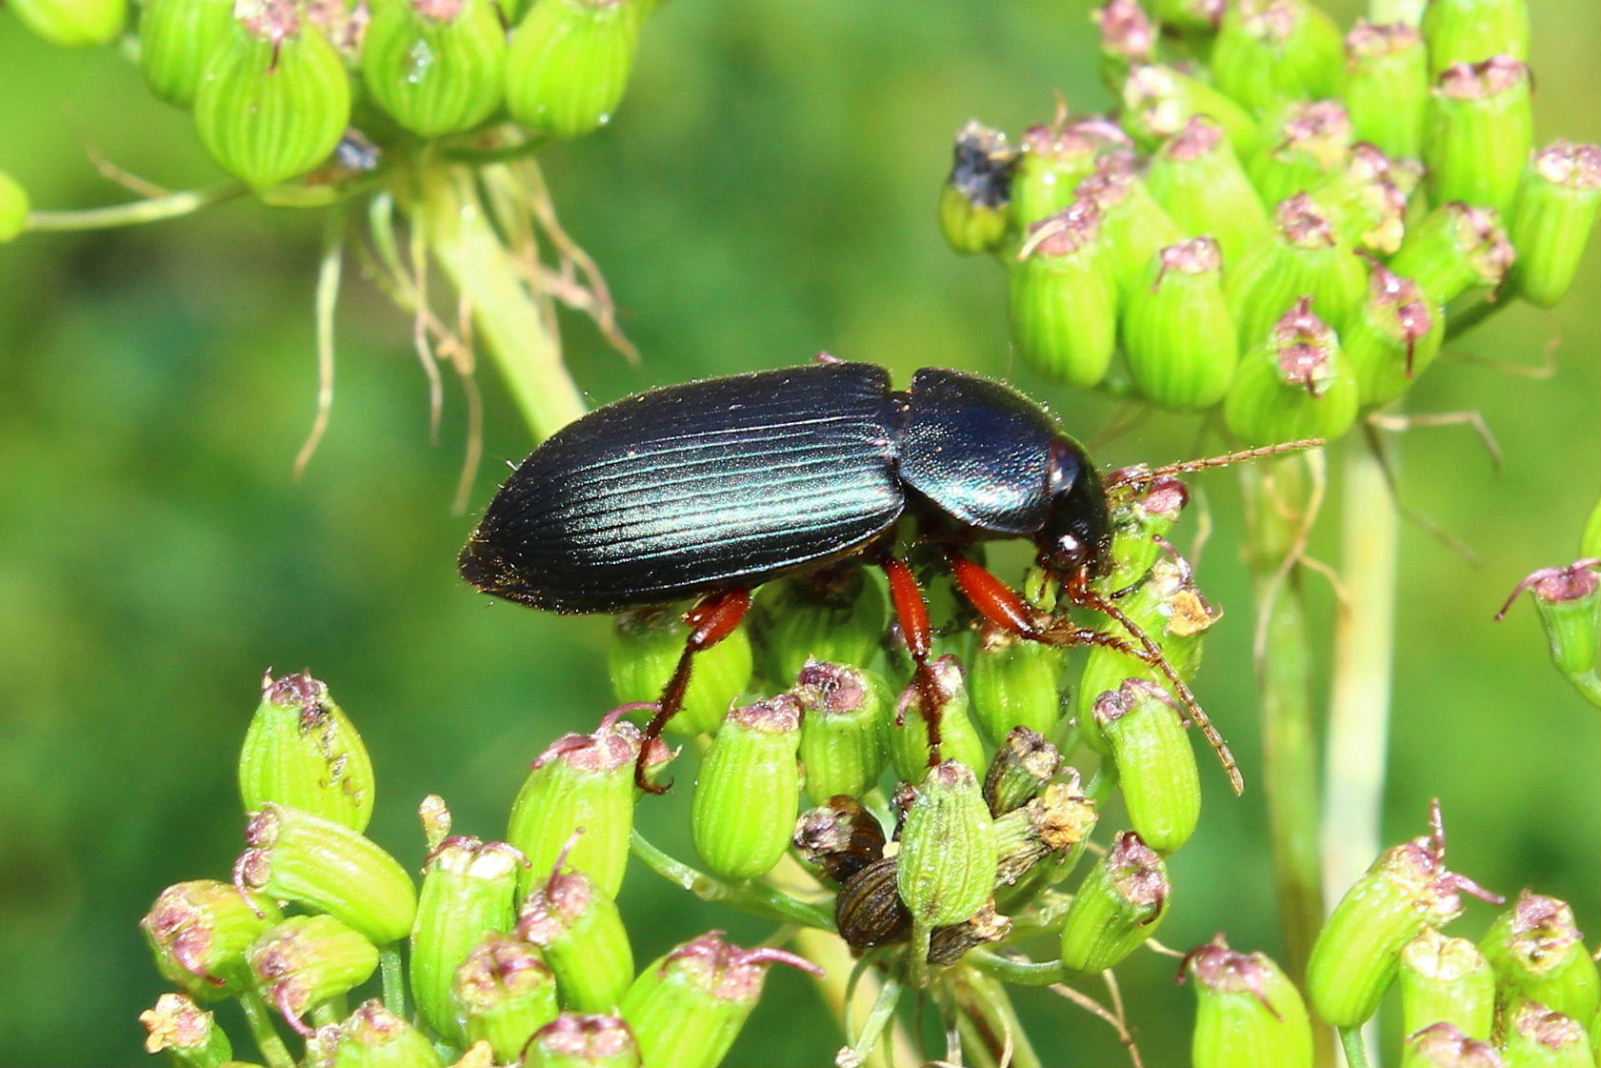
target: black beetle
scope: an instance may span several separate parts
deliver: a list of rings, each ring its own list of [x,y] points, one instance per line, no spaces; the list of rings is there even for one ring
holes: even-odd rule
[[[891,555],[898,523],[911,518],[922,538],[942,545],[963,595],[990,621],[1025,638],[1059,644],[1107,644],[1154,664],[1167,676],[1221,757],[1238,790],[1241,781],[1231,754],[1153,642],[1089,584],[1111,568],[1108,487],[1302,446],[1303,442],[1103,480],[1082,447],[1038,404],[999,382],[949,369],[920,369],[905,392],[893,390],[886,368],[825,357],[812,365],[711,379],[642,393],[599,408],[558,432],[534,451],[502,486],[459,558],[461,576],[482,592],[555,612],[606,612],[700,596],[687,618],[692,634],[646,734],[653,740],[680,706],[694,656],[732,633],[750,605],[750,589],[779,577],[854,558],[884,568],[908,651],[916,663],[926,715],[934,708],[927,658],[932,638],[926,604],[909,567]],[[1136,639],[1135,644],[1031,610],[1019,595],[963,553],[977,539],[1026,538],[1036,543],[1039,564],[1058,579],[1068,599],[1120,619]],[[938,759],[939,725],[930,717],[931,762]]]

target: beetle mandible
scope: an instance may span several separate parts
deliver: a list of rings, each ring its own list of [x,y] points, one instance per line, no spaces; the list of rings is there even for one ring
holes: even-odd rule
[[[1000,382],[951,369],[919,369],[905,391],[893,390],[886,368],[824,357],[812,365],[716,378],[648,391],[595,409],[539,445],[502,486],[460,555],[459,572],[477,590],[516,602],[562,613],[605,612],[699,597],[687,615],[692,632],[648,726],[635,779],[643,789],[661,792],[642,775],[645,755],[682,702],[695,655],[722,641],[744,618],[754,586],[788,575],[853,559],[883,568],[928,719],[931,764],[938,761],[940,738],[929,655],[933,636],[926,603],[909,566],[893,554],[896,528],[904,519],[943,550],[961,594],[990,622],[1023,638],[1060,645],[1107,644],[1160,669],[1220,757],[1237,791],[1243,783],[1230,750],[1156,644],[1090,584],[1112,568],[1109,493],[1126,484],[1311,445],[1300,442],[1102,478],[1083,448],[1040,405]],[[1118,619],[1134,638],[1132,642],[1038,612],[966,552],[976,540],[1028,537],[1070,601]]]

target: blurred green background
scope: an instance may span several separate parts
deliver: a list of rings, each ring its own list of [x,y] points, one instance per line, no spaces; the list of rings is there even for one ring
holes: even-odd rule
[[[445,795],[463,832],[496,837],[527,763],[558,731],[588,726],[608,706],[604,618],[559,618],[482,600],[456,579],[452,560],[472,521],[449,509],[463,438],[461,395],[452,393],[439,445],[428,440],[425,384],[409,347],[408,323],[353,271],[340,312],[338,390],[331,432],[301,484],[290,463],[311,418],[315,383],[311,304],[317,218],[241,202],[172,224],[93,236],[27,236],[0,249],[0,1032],[0,1062],[121,1065],[143,1060],[136,1014],[162,990],[134,924],[161,887],[178,879],[224,875],[241,842],[232,764],[265,667],[308,668],[325,679],[365,733],[380,774],[374,834],[411,866],[422,859],[414,805],[428,791]],[[611,129],[543,156],[567,225],[605,267],[645,365],[627,368],[582,320],[565,324],[573,373],[597,403],[658,383],[804,361],[820,349],[909,371],[936,364],[1012,376],[1092,439],[1111,407],[1046,385],[1010,362],[1000,271],[945,250],[933,214],[953,131],[971,115],[1015,130],[1050,113],[1059,88],[1079,111],[1104,107],[1085,5],[1041,0],[775,3],[678,0],[650,24],[629,98]],[[1421,833],[1430,795],[1444,798],[1456,868],[1507,894],[1526,884],[1572,900],[1592,942],[1601,924],[1601,723],[1551,670],[1530,608],[1497,626],[1489,618],[1513,583],[1534,567],[1568,562],[1601,482],[1601,250],[1592,243],[1574,295],[1552,314],[1516,307],[1462,340],[1413,392],[1413,411],[1481,410],[1507,452],[1500,475],[1465,429],[1418,430],[1404,437],[1406,503],[1473,547],[1469,562],[1414,525],[1406,527],[1385,838]],[[38,207],[81,207],[124,198],[88,165],[86,147],[174,189],[218,181],[182,113],[155,102],[113,50],[67,54],[45,46],[0,12],[0,165],[28,185]],[[1233,801],[1215,765],[1203,764],[1209,807],[1198,836],[1172,863],[1177,899],[1161,938],[1186,948],[1225,928],[1235,946],[1278,951],[1261,790]],[[1249,582],[1239,557],[1237,477],[1219,471],[1201,479],[1217,525],[1201,571],[1206,589],[1231,614],[1215,632],[1198,690],[1252,774],[1260,765],[1250,660]],[[1533,2],[1538,138],[1601,140],[1601,7],[1591,0]],[[823,1064],[836,1046],[804,981],[779,974],[730,1063]],[[1149,1064],[1186,1062],[1190,993],[1172,986],[1173,962],[1144,954],[1120,970]],[[763,928],[711,912],[637,871],[622,895],[645,958],[714,923],[755,938]],[[1024,1013],[1058,1063],[1125,1063],[1107,1028],[1041,991],[1021,992]],[[1159,416],[1098,449],[1103,464],[1191,456],[1196,420]],[[530,444],[497,385],[486,376],[490,430],[474,505],[489,499],[503,459],[520,457]],[[685,789],[643,817],[662,841],[684,845]],[[1554,378],[1513,377],[1484,361],[1537,365],[1555,348]],[[1458,928],[1476,935],[1491,911],[1476,904]],[[1334,556],[1332,511],[1313,552]],[[1333,598],[1315,591],[1326,626]]]

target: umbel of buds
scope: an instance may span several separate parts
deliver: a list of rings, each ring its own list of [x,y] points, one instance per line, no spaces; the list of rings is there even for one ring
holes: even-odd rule
[[[963,763],[948,761],[932,769],[915,792],[906,813],[898,859],[897,890],[914,921],[929,928],[957,924],[969,919],[990,898],[996,879],[998,855],[992,819],[974,773]]]
[[[1601,1002],[1601,982],[1597,976],[1597,964],[1584,945],[1570,906],[1565,902],[1524,889],[1514,906],[1499,916],[1479,944],[1495,973],[1498,995],[1504,1003],[1522,997],[1579,1020],[1592,1020]]]
[[[480,940],[454,974],[454,1006],[464,1021],[464,1029],[469,1042],[488,1041],[500,1062],[514,1061],[533,1034],[556,1017],[559,1011],[557,985],[554,975],[535,946],[505,934],[494,931]]]
[[[1009,295],[1012,336],[1020,355],[1042,373],[1071,387],[1087,388],[1098,384],[1108,371],[1115,348],[1117,292],[1103,235],[1101,210],[1092,202],[1081,200],[1031,226],[1012,271]]]
[[[1118,965],[1154,934],[1166,914],[1171,891],[1162,857],[1146,845],[1137,834],[1131,831],[1119,834],[1113,847],[1096,863],[1078,890],[1064,920],[1061,935],[1061,959],[1064,966],[1080,973],[1095,974]]]
[[[794,679],[811,660],[842,664],[864,665],[871,661],[882,640],[885,626],[885,602],[878,588],[868,580],[862,567],[827,568],[803,576],[767,584],[760,589],[753,600],[750,631],[762,653],[762,665],[769,679],[781,683]],[[725,700],[721,712],[726,713],[729,702]]]
[[[807,662],[799,673],[793,693],[802,710],[800,753],[804,767],[806,795],[816,804],[824,804],[837,795],[855,797],[874,787],[889,760],[888,735],[892,698],[882,679],[855,668],[815,660]]]
[[[363,38],[361,68],[363,80],[374,99],[407,129],[429,138],[472,128],[489,118],[502,103],[505,36],[496,9],[489,0],[382,0],[376,6]]]
[[[145,1048],[151,1055],[166,1051],[178,1065],[219,1065],[232,1060],[232,1046],[227,1034],[218,1026],[212,1013],[203,1010],[184,994],[167,993],[160,996],[155,1007],[140,1014],[139,1020],[147,1029]]]
[[[139,26],[139,56],[140,68],[148,86],[161,99],[184,107],[192,103],[208,59],[223,43],[233,29],[233,0],[151,0],[143,5]]]
[[[287,805],[362,832],[367,827],[375,803],[373,770],[366,748],[346,714],[329,696],[326,685],[305,673],[263,679],[262,698],[248,730],[239,765],[240,790],[246,811],[256,811],[271,802]]]
[[[127,0],[16,0],[9,6],[29,29],[50,43],[59,47],[81,47],[107,44],[115,40],[122,31],[127,17]]]
[[[250,979],[246,951],[269,927],[283,919],[277,906],[264,895],[242,896],[232,885],[212,880],[198,880],[171,885],[161,893],[140,924],[153,951],[158,969],[164,978],[184,988],[192,997],[203,1000],[232,996],[249,987]]]
[[[339,1066],[358,1066],[376,1068],[434,1068],[442,1063],[437,1051],[423,1032],[385,1007],[381,1001],[374,999],[365,1002],[341,1023],[318,1028],[316,1036],[308,1046],[309,1061]]]
[[[1312,298],[1302,297],[1278,323],[1267,342],[1248,348],[1224,401],[1224,420],[1230,430],[1249,443],[1260,444],[1310,437],[1332,438],[1341,434],[1355,421],[1359,399],[1358,381],[1341,351],[1335,330],[1312,310]]]
[[[634,978],[634,959],[628,935],[615,902],[580,871],[556,871],[523,902],[517,924],[517,937],[539,948],[556,976],[563,1006],[581,1012],[604,1012],[615,1008]]]
[[[608,123],[622,97],[632,70],[640,20],[638,0],[536,0],[513,33],[506,59],[506,104],[513,117],[529,129],[555,137],[573,138],[591,132]]]
[[[772,869],[785,854],[798,805],[800,786],[797,757],[801,739],[801,706],[793,695],[785,694],[731,711],[705,759],[695,788],[691,824],[696,848],[711,870],[729,879],[755,878]]]
[[[607,659],[615,696],[621,706],[656,701],[674,671],[683,652],[688,628],[680,613],[672,609],[648,608],[619,615]],[[707,651],[696,655],[694,672],[684,696],[682,711],[666,725],[671,732],[693,735],[714,732],[721,725],[734,700],[748,688],[753,674],[753,653],[747,629],[741,627]]]
[[[1468,1037],[1487,1041],[1490,1037],[1495,1017],[1495,980],[1487,958],[1471,941],[1447,936],[1430,926],[1403,949],[1399,966],[1399,975],[1404,1033],[1412,1034],[1433,1023],[1445,1022],[1453,1025]]]
[[[1192,1041],[1193,1063],[1200,1068],[1215,1066],[1249,1068],[1309,1064],[1313,1062],[1311,1025],[1299,991],[1272,960],[1260,952],[1247,954],[1231,950],[1220,938],[1189,953],[1181,966],[1180,981],[1193,980],[1197,997],[1197,1015]]]
[[[360,933],[330,915],[291,916],[264,933],[249,949],[248,958],[252,974],[265,995],[296,1030],[308,1036],[312,1033],[300,1018],[313,1007],[348,992],[371,976],[378,965],[378,950]]]

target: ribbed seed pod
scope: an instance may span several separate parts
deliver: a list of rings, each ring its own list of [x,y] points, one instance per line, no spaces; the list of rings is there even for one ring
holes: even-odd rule
[[[878,677],[854,668],[814,660],[804,664],[792,692],[804,712],[801,728],[800,755],[805,771],[805,789],[813,804],[825,804],[835,795],[859,796],[875,784],[889,762],[889,722],[893,697],[885,683]]]
[[[1150,151],[1163,141],[1179,133],[1195,116],[1207,116],[1222,126],[1236,154],[1244,159],[1255,150],[1261,135],[1256,119],[1250,112],[1211,85],[1171,66],[1157,64],[1132,68],[1122,88],[1122,121],[1141,148]]]
[[[1017,231],[1026,233],[1038,223],[1070,206],[1076,198],[1075,189],[1079,182],[1093,172],[1096,160],[1103,151],[1128,144],[1127,135],[1115,124],[1099,120],[1068,123],[1060,119],[1049,125],[1034,125],[1025,132],[1015,166],[1012,187],[1013,215]]]
[[[1113,568],[1098,586],[1104,593],[1111,594],[1125,589],[1144,579],[1162,553],[1157,538],[1164,537],[1172,530],[1188,501],[1188,491],[1182,481],[1170,476],[1141,480],[1132,476],[1111,501],[1112,548]],[[1140,469],[1134,467],[1119,474],[1135,476]]]
[[[1064,966],[1082,973],[1098,973],[1118,965],[1154,933],[1166,913],[1171,891],[1162,857],[1144,844],[1135,832],[1121,832],[1110,850],[1097,863],[1081,884],[1064,919],[1061,935],[1061,958]]]
[[[387,1009],[380,1000],[373,999],[365,1002],[340,1024],[319,1029],[314,1042],[322,1057],[308,1056],[308,1062],[325,1064],[330,1068],[437,1068],[443,1063],[432,1043],[421,1031]]]
[[[347,827],[283,805],[269,803],[251,817],[246,830],[247,848],[235,864],[234,883],[243,890],[258,891],[336,916],[378,946],[404,938],[412,929],[417,903],[415,886],[396,860],[378,845]]]
[[[1311,297],[1321,317],[1337,330],[1343,326],[1347,315],[1365,295],[1366,267],[1349,246],[1341,242],[1327,211],[1305,194],[1281,202],[1275,214],[1276,231],[1266,240],[1260,242],[1226,274],[1225,293],[1236,322],[1241,350],[1246,353],[1271,339],[1284,315],[1301,299]]]
[[[1560,140],[1534,154],[1524,171],[1511,217],[1510,236],[1518,257],[1512,271],[1512,282],[1518,294],[1540,307],[1552,307],[1566,294],[1576,274],[1585,247],[1594,228],[1601,199],[1601,145],[1579,145]]]
[[[1192,1061],[1196,1068],[1276,1068],[1313,1063],[1311,1024],[1299,991],[1272,960],[1260,952],[1247,954],[1231,950],[1220,938],[1191,952],[1184,960],[1181,978],[1193,978],[1197,996],[1197,1015],[1192,1041]]]
[[[619,615],[608,654],[608,666],[615,696],[619,704],[653,703],[658,700],[684,652],[689,628],[676,608],[646,608]],[[748,630],[742,626],[708,650],[695,655],[693,673],[684,696],[682,710],[666,724],[669,732],[690,736],[717,730],[733,703],[750,685],[754,670],[754,656]]]
[[[1112,276],[1118,290],[1120,308],[1126,308],[1133,290],[1149,283],[1161,249],[1177,243],[1184,237],[1179,228],[1150,194],[1136,170],[1136,158],[1132,152],[1122,151],[1103,156],[1097,163],[1096,171],[1080,184],[1077,191],[1081,199],[1093,203],[1100,213],[1102,235]]]
[[[1551,1010],[1586,1022],[1594,1017],[1601,1002],[1601,987],[1596,963],[1584,945],[1570,906],[1561,900],[1523,890],[1514,907],[1499,915],[1479,945],[1495,972],[1499,999],[1505,1004],[1520,997],[1540,1002]]]
[[[1024,726],[1018,726],[1005,736],[987,770],[983,785],[983,797],[992,815],[997,818],[1023,806],[1037,795],[1062,767],[1062,754],[1039,733]]]
[[[1114,92],[1121,86],[1132,68],[1153,63],[1156,59],[1158,28],[1135,0],[1109,0],[1104,6],[1092,10],[1091,17],[1100,30],[1101,68],[1103,79]]]
[[[140,1013],[139,1020],[147,1031],[145,1046],[147,1052],[153,1054],[165,1052],[179,1068],[214,1068],[232,1060],[232,1047],[227,1035],[216,1023],[213,1014],[203,1010],[185,994],[167,993],[159,997],[155,1006]]]
[[[797,578],[784,579],[764,585],[755,595],[749,620],[750,631],[762,668],[775,687],[789,686],[810,660],[867,668],[880,650],[886,624],[885,599],[880,589],[859,565],[819,570]]]
[[[844,881],[835,901],[835,921],[841,937],[855,949],[864,949],[894,943],[905,939],[911,928],[912,918],[897,891],[898,857],[880,858],[859,870]]]
[[[1259,241],[1269,228],[1267,211],[1225,135],[1223,127],[1206,115],[1197,115],[1154,153],[1145,177],[1146,188],[1185,234],[1206,234],[1216,239],[1222,251],[1225,268],[1239,264],[1247,249]]]
[[[488,1041],[498,1063],[515,1063],[532,1035],[559,1015],[557,980],[535,946],[503,933],[491,932],[476,945],[454,975],[453,994],[457,1014],[462,1018],[469,1042]]]
[[[294,177],[325,161],[343,136],[350,114],[350,86],[344,62],[335,48],[315,26],[307,23],[292,0],[243,0],[235,6],[236,27],[207,63],[194,97],[195,120],[202,143],[221,166],[254,187],[267,187]]]
[[[127,0],[13,0],[8,6],[27,28],[49,43],[58,47],[82,47],[107,44],[115,40],[123,30],[127,16]]]
[[[985,767],[983,744],[970,716],[968,692],[960,664],[954,656],[943,656],[931,666],[938,707],[941,738],[940,759],[957,760],[972,768]],[[896,705],[896,712],[888,728],[890,750],[896,771],[902,781],[917,785],[928,772],[931,752],[922,691],[915,679],[902,693]]]
[[[1460,63],[1442,73],[1432,95],[1423,148],[1429,191],[1434,202],[1460,201],[1508,214],[1514,201],[1520,177],[1532,147],[1533,129],[1530,73],[1522,62],[1509,56],[1495,56],[1475,64]]]
[[[241,795],[246,811],[257,811],[269,802],[278,802],[344,825],[358,832],[365,830],[373,811],[375,779],[368,752],[349,718],[329,696],[326,685],[305,673],[263,679],[262,699],[252,719],[242,748],[239,769]]]
[[[963,255],[1000,250],[1012,223],[1012,182],[1021,151],[1010,144],[1004,132],[971,120],[956,135],[952,170],[941,192],[939,216],[943,233],[953,250]]]
[[[713,1068],[721,1062],[759,999],[767,970],[773,963],[785,963],[814,974],[822,974],[815,964],[773,947],[746,950],[724,942],[716,931],[680,946],[644,969],[626,994],[620,1014],[635,1033],[644,1064],[689,1068]]]
[[[525,1068],[639,1068],[641,1063],[638,1044],[630,1028],[620,1017],[564,1013],[535,1033],[524,1055]]]
[[[1535,605],[1547,636],[1553,663],[1565,675],[1576,678],[1589,675],[1596,669],[1601,626],[1601,579],[1596,572],[1601,560],[1586,557],[1569,566],[1540,569],[1525,578],[1515,589],[1496,617],[1502,618],[1525,589],[1533,592]]]
[[[1495,979],[1488,961],[1475,945],[1467,939],[1448,937],[1430,926],[1403,949],[1399,963],[1399,979],[1404,1034],[1413,1034],[1434,1023],[1445,1022],[1453,1025],[1468,1037],[1484,1040],[1490,1039],[1495,1017]]]
[[[1523,62],[1528,59],[1530,28],[1527,0],[1429,0],[1423,12],[1421,28],[1427,43],[1431,77],[1436,77],[1450,67],[1460,63],[1474,63],[1495,55],[1508,55]]]
[[[491,0],[381,0],[376,4],[362,42],[361,74],[371,96],[404,127],[427,138],[472,129],[489,118],[499,108],[503,92],[506,37]]]
[[[251,947],[247,955],[258,989],[299,1033],[309,1036],[312,1032],[300,1018],[314,1006],[344,994],[367,980],[378,967],[378,950],[363,934],[330,915],[291,916],[266,931]]]
[[[1508,240],[1496,211],[1455,202],[1436,208],[1416,224],[1409,227],[1405,241],[1388,266],[1395,274],[1415,280],[1425,294],[1441,305],[1448,305],[1476,287],[1493,287],[1499,284],[1516,259],[1516,252]]]
[[[554,872],[546,883],[530,894],[521,906],[516,932],[519,938],[538,947],[555,973],[563,1006],[580,1012],[612,1012],[634,978],[634,961],[628,935],[615,902],[581,872]]]
[[[1197,826],[1201,805],[1201,792],[1194,753],[1185,730],[1184,714],[1175,700],[1156,684],[1144,679],[1128,679],[1115,691],[1101,693],[1095,702],[1095,719],[1113,754],[1130,823],[1149,847],[1167,856],[1188,841]]]
[[[1024,640],[998,628],[983,628],[969,674],[973,715],[992,742],[1001,742],[1016,728],[1027,728],[1049,737],[1061,717],[1062,691],[1066,667],[1064,650],[1039,643]]]
[[[232,885],[212,880],[197,880],[176,884],[163,890],[140,923],[162,976],[201,1001],[234,996],[250,986],[250,977],[245,952],[266,929],[283,918],[277,906],[264,894],[241,895]]]
[[[835,883],[844,884],[859,871],[882,858],[886,841],[884,831],[876,817],[854,798],[838,794],[825,804],[803,812],[798,821],[791,841],[803,858],[821,868],[826,876]]]
[[[1310,191],[1313,202],[1325,210],[1335,229],[1337,240],[1347,246],[1372,251],[1386,256],[1394,253],[1401,245],[1405,232],[1409,193],[1415,186],[1409,167],[1398,166],[1373,145],[1364,142],[1355,145],[1341,163]]]
[[[998,855],[992,819],[972,769],[958,761],[947,761],[932,769],[915,792],[902,827],[896,886],[901,899],[916,922],[930,928],[962,923],[972,917],[992,895],[997,873]]]
[[[1065,780],[1048,784],[1043,793],[997,819],[995,825],[998,860],[996,883],[997,889],[1019,886],[1025,897],[1031,894],[1035,880],[1023,881],[1032,874],[1043,874],[1052,882],[1061,880],[1080,854],[1099,818],[1095,802],[1084,795],[1076,771],[1069,768]]]
[[[1342,338],[1342,352],[1356,375],[1361,407],[1381,405],[1403,394],[1438,355],[1444,336],[1444,315],[1412,280],[1402,278],[1376,263],[1370,277],[1368,299],[1350,316]]]
[[[1224,401],[1224,420],[1230,431],[1254,446],[1319,436],[1331,440],[1343,434],[1354,422],[1359,402],[1359,388],[1355,372],[1343,354],[1334,329],[1313,313],[1311,299],[1303,297],[1279,322],[1270,340],[1247,351]]]
[[[514,897],[522,856],[513,847],[500,842],[485,843],[473,837],[450,837],[433,850],[425,864],[416,921],[411,934],[409,969],[411,987],[421,1017],[436,1034],[453,1045],[465,1045],[466,1034],[454,1000],[455,971],[488,933],[510,931],[514,921]]]
[[[1215,32],[1220,24],[1226,4],[1225,0],[1152,0],[1152,12],[1165,29],[1171,29],[1186,35],[1207,35]]]
[[[26,229],[28,215],[30,208],[30,199],[25,188],[11,175],[4,171],[0,171],[0,244],[6,243],[14,239]]]
[[[691,824],[696,849],[712,871],[728,879],[754,878],[766,873],[784,856],[798,807],[800,787],[797,759],[800,742],[801,705],[791,694],[782,695],[731,711],[702,765],[693,798]]]
[[[624,95],[634,62],[640,19],[633,0],[536,0],[513,33],[506,59],[506,103],[514,119],[536,132],[566,138],[588,134],[607,123]]]
[[[996,912],[993,902],[988,902],[964,923],[937,928],[931,934],[927,962],[941,968],[956,964],[968,950],[977,946],[1003,941],[1012,934],[1013,924],[1011,919]]]
[[[1450,1023],[1441,1022],[1427,1027],[1406,1037],[1402,1053],[1401,1068],[1506,1068],[1506,1063],[1494,1047],[1487,1042],[1470,1038]]]
[[[1205,235],[1162,248],[1147,271],[1148,284],[1131,288],[1120,320],[1124,351],[1133,380],[1142,393],[1155,403],[1179,410],[1201,410],[1222,400],[1239,359],[1239,342],[1223,287],[1223,255],[1217,240]]]
[[[1590,1040],[1583,1026],[1571,1017],[1551,1010],[1540,1002],[1525,1000],[1514,1005],[1508,1012],[1502,1048],[1503,1056],[1509,1068],[1592,1068],[1595,1063]]]
[[[1351,119],[1340,101],[1297,102],[1287,106],[1271,137],[1265,140],[1247,164],[1248,175],[1265,203],[1277,204],[1299,193],[1309,192],[1320,185],[1344,163],[1354,142]]]
[[[1084,389],[1097,385],[1109,369],[1116,342],[1117,289],[1111,271],[1109,248],[1103,235],[1100,210],[1092,203],[1080,201],[1030,227],[1018,261],[1011,265],[1008,298],[1012,338],[1018,354],[1038,371],[1067,386]]]
[[[1344,98],[1356,139],[1372,143],[1388,155],[1397,158],[1421,158],[1424,123],[1432,78],[1428,68],[1428,54],[1417,28],[1407,23],[1375,24],[1360,19],[1346,38],[1347,71]]]
[[[1325,99],[1336,95],[1344,72],[1343,36],[1329,15],[1305,0],[1242,0],[1226,9],[1210,59],[1212,73],[1220,89],[1249,109],[1264,114],[1289,101]]]
[[[635,803],[634,768],[643,736],[637,727],[609,716],[592,735],[568,734],[559,739],[536,760],[512,807],[507,838],[530,862],[520,882],[519,894],[526,894],[555,864],[580,826],[585,830],[567,854],[568,863],[587,874],[610,897],[620,888],[627,863]],[[667,748],[658,741],[652,764],[667,758]]]
[[[209,57],[227,40],[233,24],[233,0],[146,0],[139,23],[139,66],[147,84],[155,95],[173,104],[187,106],[192,103]]]

